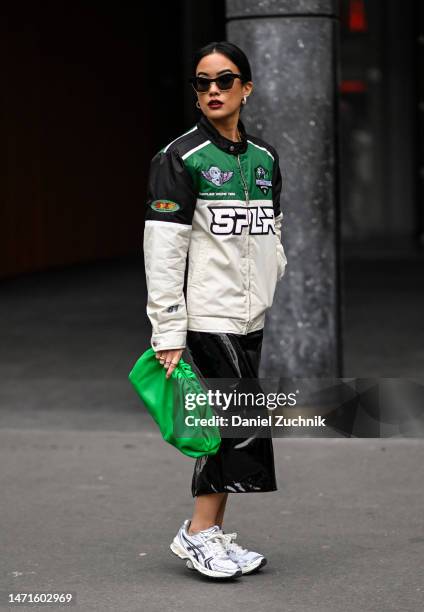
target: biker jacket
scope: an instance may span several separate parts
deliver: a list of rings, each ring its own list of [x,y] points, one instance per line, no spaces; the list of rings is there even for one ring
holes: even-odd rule
[[[147,314],[152,325],[151,347],[155,350],[185,348],[187,330],[244,334],[264,328],[266,310],[272,305],[276,284],[284,274],[287,261],[281,239],[282,212],[279,205],[282,181],[277,150],[261,139],[247,133],[240,118],[238,126],[242,142],[234,142],[224,137],[203,114],[196,125],[158,151],[151,161],[149,178],[143,243],[147,290]],[[188,254],[188,263],[186,296],[183,287]]]

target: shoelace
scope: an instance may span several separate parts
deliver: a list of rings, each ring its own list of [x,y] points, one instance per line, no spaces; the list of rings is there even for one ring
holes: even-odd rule
[[[232,532],[234,533],[228,533],[222,534],[224,537],[226,542],[226,546],[227,550],[231,549],[236,553],[240,554],[244,554],[248,552],[247,549],[242,548],[241,546],[234,541],[237,537],[237,532]]]
[[[208,542],[213,554],[218,556],[222,558],[227,558],[227,554],[226,550],[227,544],[227,534],[220,533],[214,533],[210,535],[203,538],[204,543]]]

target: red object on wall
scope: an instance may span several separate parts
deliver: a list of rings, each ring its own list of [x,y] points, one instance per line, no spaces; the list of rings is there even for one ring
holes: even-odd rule
[[[361,80],[343,80],[340,85],[340,93],[362,93],[366,91],[367,87],[365,82]]]
[[[367,23],[364,2],[364,0],[350,0],[349,11],[349,30],[356,32],[363,32],[367,30]]]

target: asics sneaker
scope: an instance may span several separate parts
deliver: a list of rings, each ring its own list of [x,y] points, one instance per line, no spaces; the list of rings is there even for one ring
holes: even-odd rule
[[[187,559],[191,564],[191,568],[195,569],[204,575],[215,578],[228,578],[241,576],[242,572],[237,563],[230,558],[226,550],[228,538],[222,532],[220,528],[216,525],[195,534],[188,534],[188,528],[190,521],[186,520],[180,528],[173,541],[170,545],[172,552],[182,559]]]
[[[233,533],[225,534],[221,531],[225,538],[225,546],[227,553],[231,560],[238,564],[243,575],[249,574],[265,566],[268,560],[261,554],[243,548],[234,541],[237,537],[237,532]],[[195,569],[190,559],[188,559],[186,563],[187,568],[191,569]]]

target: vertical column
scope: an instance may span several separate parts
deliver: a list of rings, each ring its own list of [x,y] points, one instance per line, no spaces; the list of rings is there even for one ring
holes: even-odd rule
[[[260,376],[314,377],[341,376],[341,360],[338,181],[337,174],[338,140],[337,117],[338,72],[337,55],[339,34],[336,1],[327,0],[227,0],[227,39],[241,47],[247,54],[252,66],[254,90],[242,115],[248,131],[261,137],[275,146],[279,153],[283,182],[281,204],[284,215],[282,237],[288,261],[285,275],[278,285],[272,309],[267,313]]]

